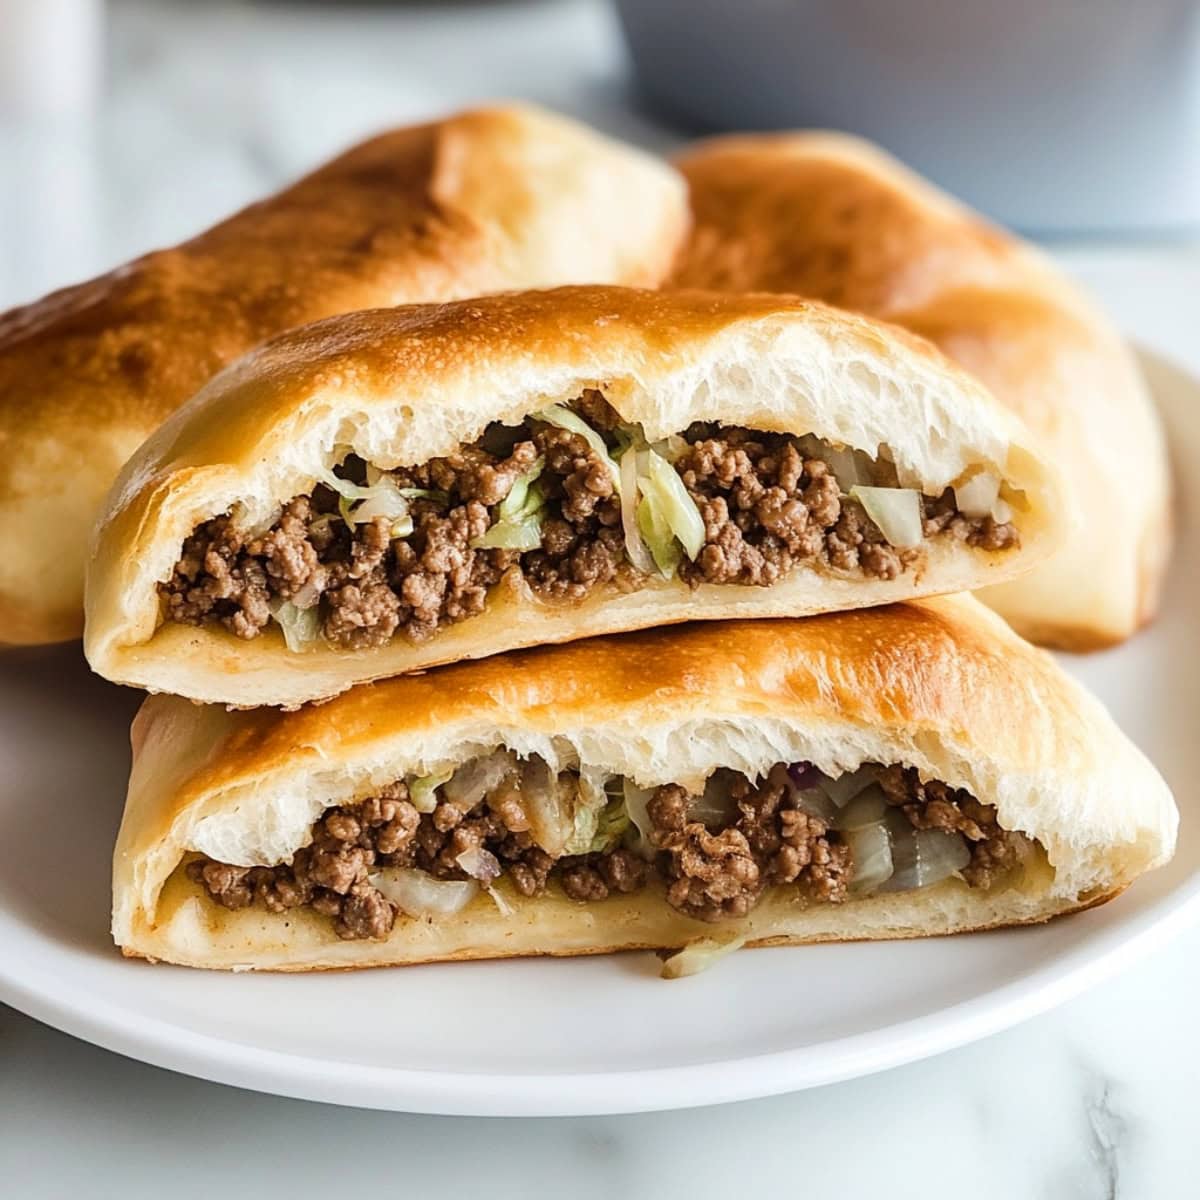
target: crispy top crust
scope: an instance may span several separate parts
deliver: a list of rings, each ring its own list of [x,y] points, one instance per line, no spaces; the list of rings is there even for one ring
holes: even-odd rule
[[[1009,919],[1039,919],[1098,894],[1110,894],[1173,852],[1177,815],[1167,787],[1101,708],[1046,655],[1021,641],[1001,621],[965,596],[803,620],[707,623],[521,652],[356,689],[327,704],[294,712],[230,712],[163,696],[149,699],[133,724],[134,764],[127,807],[114,861],[115,931],[119,943],[144,953],[171,954],[151,940],[160,889],[187,852],[195,849],[244,864],[287,861],[323,808],[369,794],[372,788],[411,772],[423,774],[500,744],[569,764],[582,762],[626,774],[647,787],[675,779],[695,785],[718,765],[759,773],[777,761],[807,760],[835,773],[867,761],[904,762],[997,806],[1000,823],[1040,841],[1054,870],[1015,900]],[[921,932],[919,901],[915,905],[907,933]],[[594,947],[608,945],[601,920]],[[1003,905],[988,917],[1003,924]]]
[[[1028,451],[1022,428],[974,381],[925,342],[903,331],[816,304],[768,295],[738,296],[593,287],[511,294],[449,304],[357,313],[284,334],[225,371],[151,437],[121,472],[98,527],[88,579],[86,652],[94,668],[106,677],[204,700],[241,705],[294,704],[335,693],[360,681],[526,645],[708,616],[795,615],[981,585],[1026,570],[1060,542],[1065,525],[1052,473]],[[220,628],[160,624],[157,584],[170,576],[184,539],[199,523],[239,503],[253,525],[294,495],[302,494],[349,449],[382,468],[420,463],[474,441],[493,420],[515,425],[528,413],[598,385],[624,419],[641,422],[652,440],[702,420],[825,437],[875,453],[887,446],[903,483],[936,493],[971,467],[990,469],[1024,494],[1020,549],[989,555],[956,543],[931,550],[924,574],[890,581],[835,579],[806,570],[768,589],[660,582],[617,598],[597,594],[569,607],[538,602],[530,592],[495,599],[484,614],[442,631],[418,647],[400,639],[376,650],[350,654],[320,645],[300,656],[287,651],[275,633],[242,643]]]
[[[504,289],[578,282],[658,283],[688,224],[683,184],[669,167],[571,122],[527,105],[472,110],[435,123],[388,132],[352,149],[285,190],[175,248],[152,253],[99,277],[0,316],[0,540],[8,552],[0,569],[0,641],[32,642],[76,636],[81,629],[81,588],[87,529],[120,464],[164,418],[219,370],[267,336],[335,313],[390,304],[448,299]]]
[[[1169,547],[1169,473],[1161,431],[1136,364],[1109,322],[1046,259],[1016,238],[995,228],[870,144],[841,134],[813,133],[721,137],[689,149],[677,162],[690,183],[695,227],[672,275],[673,286],[797,293],[884,318],[926,336],[984,381],[998,399],[1025,420],[1043,451],[1064,472],[1081,531],[1052,563],[984,597],[1025,633],[1068,648],[1089,648],[1122,640],[1153,614]]]

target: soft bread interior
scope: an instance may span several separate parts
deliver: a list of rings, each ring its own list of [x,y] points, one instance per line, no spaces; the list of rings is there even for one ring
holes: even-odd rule
[[[699,293],[665,296],[619,289],[567,289],[460,306],[367,313],[312,328],[302,346],[284,337],[224,374],[156,434],[127,467],[98,531],[85,647],[94,668],[111,679],[221,702],[291,704],[335,693],[363,680],[543,640],[560,640],[700,616],[797,615],[1003,582],[1054,550],[1066,532],[1054,474],[1028,449],[1021,430],[981,389],[922,343],[819,306],[756,297],[716,300]],[[692,594],[681,581],[554,613],[518,594],[495,606],[491,623],[476,617],[417,647],[400,642],[365,654],[315,651],[298,670],[276,638],[251,651],[214,629],[180,630],[161,624],[157,585],[169,578],[184,539],[198,524],[239,504],[249,524],[264,519],[292,496],[305,494],[349,452],[382,469],[424,462],[475,441],[492,421],[513,425],[552,402],[568,403],[590,388],[599,388],[624,421],[640,424],[649,439],[675,434],[697,420],[814,437],[876,455],[886,446],[901,484],[935,495],[974,469],[994,473],[1019,500],[1020,549],[993,555],[961,546],[932,550],[918,581],[838,580],[803,570],[774,588]],[[397,319],[406,335],[382,369],[380,343],[395,342]],[[464,348],[462,325],[482,320],[481,337]],[[235,687],[229,672],[236,661],[244,672]]]

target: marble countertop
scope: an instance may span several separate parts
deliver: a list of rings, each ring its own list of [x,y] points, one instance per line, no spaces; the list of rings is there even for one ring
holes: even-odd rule
[[[7,1194],[20,1197],[204,1195],[234,1179],[239,1194],[348,1192],[381,1181],[412,1195],[462,1194],[481,1186],[498,1199],[547,1189],[577,1196],[723,1196],[732,1191],[937,1197],[1175,1197],[1193,1193],[1200,1152],[1195,1133],[1195,1087],[1200,1074],[1200,930],[1193,931],[1110,983],[1046,1016],[967,1048],[876,1077],[783,1098],[694,1111],[623,1118],[508,1121],[412,1117],[335,1108],[264,1096],[177,1076],[88,1046],[0,1006],[0,1149]],[[605,6],[586,0],[532,0],[511,4],[316,6],[308,4],[112,0],[108,86],[101,110],[87,123],[42,122],[0,114],[0,309],[196,231],[362,134],[485,97],[522,96],[547,103],[649,146],[667,147],[676,139],[631,102],[617,33]],[[1200,290],[1200,246],[1088,244],[1052,248],[1134,336],[1200,373],[1194,299]]]

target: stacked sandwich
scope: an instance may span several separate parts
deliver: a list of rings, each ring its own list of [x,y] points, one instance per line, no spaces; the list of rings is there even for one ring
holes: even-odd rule
[[[133,725],[134,764],[114,865],[113,937],[126,954],[196,966],[291,970],[635,948],[684,949],[677,973],[737,944],[918,936],[1040,921],[1106,900],[1172,853],[1177,815],[1166,785],[1091,697],[968,592],[976,590],[1028,635],[1075,647],[1120,641],[1151,614],[1168,542],[1162,441],[1135,369],[1115,334],[1045,263],[868,150],[831,138],[744,140],[701,148],[682,161],[692,192],[669,166],[523,107],[476,112],[378,138],[197,239],[0,319],[0,416],[10,452],[0,462],[0,523],[9,551],[0,580],[0,637],[25,643],[75,635],[86,556],[86,653],[97,673],[152,692]]]

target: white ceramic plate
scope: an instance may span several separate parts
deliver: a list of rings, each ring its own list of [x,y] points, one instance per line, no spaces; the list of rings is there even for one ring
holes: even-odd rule
[[[212,974],[122,960],[108,941],[108,860],[119,816],[127,766],[127,725],[139,698],[88,675],[76,647],[0,654],[0,999],[72,1034],[145,1061],[218,1081],[299,1097],[407,1111],[491,1115],[569,1115],[685,1107],[784,1092],[873,1072],[965,1043],[1048,1008],[1114,971],[1200,914],[1200,829],[1190,818],[1200,774],[1200,673],[1196,669],[1196,612],[1200,610],[1200,497],[1191,472],[1181,472],[1180,543],[1163,615],[1155,626],[1123,649],[1066,664],[1109,703],[1119,721],[1159,765],[1176,791],[1185,817],[1176,859],[1108,905],[1044,927],[930,941],[762,950],[735,955],[709,974],[664,984],[653,955],[453,965],[302,977]],[[1177,462],[1200,462],[1200,385],[1157,360],[1146,364],[1169,425]]]

